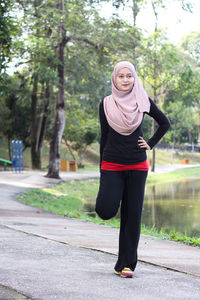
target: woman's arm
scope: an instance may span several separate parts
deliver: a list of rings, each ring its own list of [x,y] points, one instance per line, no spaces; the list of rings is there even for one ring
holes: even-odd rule
[[[108,132],[109,126],[104,112],[103,101],[104,100],[102,100],[99,106],[99,117],[101,130],[100,143],[100,167],[101,165],[103,153],[103,150],[105,146],[107,139]]]
[[[155,119],[159,126],[158,128],[151,138],[147,141],[147,145],[152,149],[159,141],[164,135],[166,133],[170,126],[170,122],[168,118],[166,116],[150,98],[149,97],[151,106],[150,107],[150,113],[149,111],[148,115]]]

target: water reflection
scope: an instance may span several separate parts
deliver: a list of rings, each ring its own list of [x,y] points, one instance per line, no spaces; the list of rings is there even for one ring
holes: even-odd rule
[[[145,195],[143,210],[142,221],[143,224],[150,227],[154,226],[158,229],[164,228],[167,232],[173,229],[177,232],[180,232],[187,235],[200,237],[200,180],[186,180],[176,183],[171,183],[152,186],[147,185]],[[84,209],[90,216],[95,216],[94,208],[95,198],[90,198],[84,205]],[[119,218],[119,214],[115,217]]]
[[[147,185],[145,198],[143,212],[142,223],[148,226],[153,226],[154,224],[157,229],[164,228],[168,231],[174,229],[179,232],[192,236],[200,236],[200,180],[189,180],[177,183],[163,184],[162,185],[150,186]]]

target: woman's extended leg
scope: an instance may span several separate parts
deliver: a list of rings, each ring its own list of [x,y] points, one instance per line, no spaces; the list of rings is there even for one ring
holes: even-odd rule
[[[102,219],[106,220],[111,218],[115,216],[117,213],[120,203],[123,194],[125,181],[124,179],[123,172],[119,171],[109,171],[101,170],[100,185],[98,195],[96,201],[96,207],[95,209],[97,213]]]
[[[144,194],[145,183],[147,175],[147,171],[137,171],[125,171],[126,180],[124,192],[121,207],[121,220],[119,242],[119,253],[118,260],[115,266],[115,271],[121,271],[124,267],[128,267],[132,270],[134,270],[136,266],[137,262],[137,250],[139,239],[140,233],[141,219],[143,202]]]

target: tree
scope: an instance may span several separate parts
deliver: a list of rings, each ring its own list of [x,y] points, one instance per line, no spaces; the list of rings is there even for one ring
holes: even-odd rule
[[[13,6],[13,0],[5,0],[0,3],[0,76],[2,72],[3,69],[4,71],[10,59],[10,52],[12,41],[11,36],[13,36],[17,31],[17,25],[12,16],[11,18],[10,12]]]
[[[81,1],[77,4],[69,4],[60,0],[58,12],[62,17],[62,23],[58,26],[59,30],[58,29],[60,39],[57,48],[58,58],[59,62],[58,69],[59,86],[58,97],[56,107],[56,114],[53,133],[51,141],[50,151],[49,168],[47,177],[59,178],[59,171],[60,153],[59,149],[65,122],[65,100],[64,85],[65,69],[64,52],[70,42],[70,49],[77,43],[81,43],[81,47],[87,47],[89,53],[94,52],[98,52],[99,69],[101,68],[101,64],[111,47],[109,44],[114,39],[111,39],[105,43],[105,36],[107,37],[105,27],[100,26],[106,22],[101,19],[96,11],[92,8],[88,10],[86,5],[88,1]],[[98,32],[103,30],[106,35],[102,35],[98,36]]]
[[[174,149],[175,145],[175,144],[179,144],[187,143],[191,144],[195,142],[196,139],[197,141],[197,132],[195,124],[194,115],[195,109],[192,107],[186,106],[180,101],[177,101],[173,102],[169,102],[169,103],[166,110],[167,114],[170,119],[171,123],[171,128],[166,137],[173,146]],[[186,123],[185,120],[189,120]]]
[[[65,91],[70,90],[70,84],[71,70],[68,71],[69,64],[66,55],[71,56],[82,55],[81,51],[90,54],[89,63],[92,69],[91,55],[95,57],[98,63],[93,61],[94,65],[98,65],[99,72],[92,71],[96,79],[101,71],[105,70],[105,63],[111,70],[110,59],[114,53],[118,53],[123,51],[122,47],[124,40],[124,23],[118,20],[113,20],[109,23],[100,17],[92,5],[88,6],[91,1],[82,0],[78,2],[56,1],[49,0],[43,1],[39,0],[29,1],[18,0],[18,2],[23,9],[24,13],[21,24],[21,29],[24,34],[16,43],[18,51],[22,58],[20,64],[26,63],[30,71],[30,76],[32,85],[31,106],[31,142],[32,168],[40,168],[41,164],[41,154],[42,142],[44,139],[45,126],[49,112],[49,107],[53,101],[57,92],[57,101],[54,108],[56,112],[50,146],[49,170],[47,176],[59,178],[59,149],[65,122]],[[91,85],[87,84],[89,94],[86,101],[97,111],[96,103],[99,99],[94,101],[95,89]],[[107,87],[103,81],[106,82],[105,75],[100,77],[102,81],[98,88],[99,94],[103,95]],[[119,37],[123,40],[118,51],[115,50],[119,44]],[[85,72],[80,80],[88,78]],[[88,66],[86,61],[83,66]]]
[[[153,37],[151,36],[145,39],[144,43],[146,50],[143,57],[139,67],[139,74],[142,79],[144,85],[149,95],[155,103],[161,106],[161,108],[165,100],[165,96],[174,85],[177,79],[178,67],[180,63],[180,57],[176,47],[166,41],[165,37],[162,32],[158,31],[153,34]],[[155,149],[153,149],[152,162],[152,171],[156,170],[155,169]],[[152,122],[152,135],[156,129],[156,124],[154,120]],[[156,47],[154,46],[156,42]],[[154,36],[155,34],[156,38]]]
[[[76,100],[75,98],[71,97],[71,101],[68,100],[67,103],[68,109],[66,113],[66,124],[63,136],[63,138],[71,153],[75,160],[76,159],[73,150],[76,150],[78,153],[78,167],[80,168],[84,167],[83,162],[86,151],[88,146],[94,142],[97,138],[98,133],[99,129],[96,118],[92,117],[93,116],[87,112],[87,106],[83,106],[80,100]]]
[[[30,113],[31,109],[29,100],[30,94],[30,87],[29,83],[26,79],[25,74],[24,75],[17,73],[12,76],[6,75],[6,85],[4,89],[0,89],[0,125],[1,131],[7,139],[8,143],[8,148],[11,159],[10,148],[10,143],[12,139],[18,139],[22,140],[25,148],[30,146]]]
[[[158,13],[160,8],[164,8],[166,4],[166,0],[151,0],[152,7],[155,18],[155,22],[154,31],[153,35],[146,39],[145,43],[146,43],[145,49],[147,49],[145,52],[142,64],[144,63],[143,67],[139,70],[144,82],[146,82],[148,87],[150,87],[150,95],[152,95],[153,101],[157,104],[159,97],[163,98],[164,96],[170,88],[171,84],[172,86],[176,77],[172,76],[176,73],[180,58],[178,52],[174,46],[167,42],[165,37],[162,32],[158,27]],[[152,162],[151,171],[155,171],[155,148],[153,148],[152,158]],[[156,129],[156,125],[155,120],[152,120],[152,135]],[[185,3],[183,0],[181,4]]]
[[[155,25],[153,37],[153,63],[152,74],[153,82],[152,86],[153,92],[153,99],[156,104],[158,101],[158,89],[160,86],[160,82],[158,86],[157,78],[158,80],[158,59],[157,50],[158,26],[158,8],[163,5],[162,4],[163,1],[161,0],[152,0],[151,2],[155,18]],[[153,148],[152,160],[151,171],[154,172],[155,170],[155,148]],[[152,135],[155,131],[156,125],[154,118],[152,121]]]
[[[127,0],[115,0],[112,5],[118,8],[121,6],[126,6],[124,5],[128,4],[130,9],[132,12],[132,21],[128,31],[129,37],[129,45],[128,56],[133,62],[136,68],[137,68],[138,60],[143,49],[142,49],[141,45],[142,35],[141,31],[137,26],[137,17],[143,6],[144,7],[147,1],[143,0],[132,0],[131,2]]]
[[[172,76],[177,73],[178,68],[180,57],[175,47],[166,41],[163,33],[157,28],[153,35],[146,38],[141,38],[142,34],[141,30],[137,28],[137,16],[146,2],[142,0],[132,0],[131,7],[133,14],[133,24],[129,25],[116,16],[107,21],[99,16],[93,3],[98,2],[84,0],[67,2],[69,1],[37,0],[16,0],[23,8],[24,13],[21,24],[22,35],[16,41],[14,51],[22,57],[19,64],[24,63],[28,71],[26,75],[31,91],[29,102],[31,101],[31,148],[33,168],[41,168],[41,158],[42,144],[44,140],[46,127],[51,141],[48,176],[59,178],[60,143],[62,138],[66,113],[65,102],[70,103],[73,98],[83,107],[84,105],[85,117],[81,116],[80,119],[90,116],[92,120],[97,117],[98,104],[103,97],[110,93],[110,80],[113,64],[119,60],[130,58],[137,63],[139,74],[143,81],[147,90],[154,100],[160,99],[159,105],[163,102],[168,91],[172,90],[177,92],[180,86],[177,82],[184,79],[186,68],[181,77]],[[196,91],[198,88],[197,79],[195,84],[192,76],[193,88],[189,90],[189,85],[184,97],[190,99],[196,97],[195,101],[199,99]],[[157,19],[157,7],[166,2],[161,0],[153,1],[155,13]],[[183,54],[191,58],[190,53]],[[188,96],[192,90],[192,98]],[[86,132],[83,124],[82,132]],[[120,4],[124,1],[116,1]]]
[[[187,61],[183,61],[185,62],[179,66],[179,71],[176,75],[176,80],[175,84],[171,88],[166,95],[164,107],[166,111],[170,113],[172,120],[176,119],[176,115],[173,115],[174,111],[177,111],[177,119],[174,126],[176,126],[175,129],[179,128],[181,131],[180,136],[178,142],[187,142],[191,144],[199,139],[200,133],[199,119],[200,113],[200,95],[199,91],[200,79],[200,71],[198,68],[194,69]],[[180,113],[183,120],[182,124],[179,118]],[[190,120],[189,122],[185,122],[186,119]],[[177,142],[177,138],[173,141]],[[174,131],[178,132],[177,130]]]
[[[159,98],[160,94],[159,90],[162,85],[161,80],[159,80],[160,75],[159,72],[160,63],[158,57],[158,53],[159,48],[158,41],[159,36],[158,23],[158,13],[160,8],[164,8],[168,1],[162,0],[150,0],[153,11],[155,18],[154,34],[152,35],[153,49],[151,49],[150,59],[151,61],[150,68],[151,66],[150,74],[151,72],[151,84],[147,79],[148,75],[146,76],[143,72],[143,79],[149,82],[152,90],[152,94],[153,100],[157,103]],[[132,47],[133,55],[129,57],[133,58],[135,65],[137,65],[137,59],[136,50],[139,44],[140,39],[136,38],[138,30],[136,27],[136,19],[141,7],[147,3],[146,1],[138,0],[133,0],[132,4],[133,20],[133,49]],[[191,11],[191,4],[187,1],[181,0],[181,4],[183,9]],[[151,171],[155,171],[155,147],[153,150]],[[117,0],[113,2],[118,7],[122,4],[124,5],[126,1],[124,0],[120,1]],[[152,133],[155,131],[156,125],[154,120],[152,120]],[[145,58],[147,57],[148,48],[143,46],[144,53]],[[149,63],[145,60],[145,67]],[[138,66],[140,72],[140,63]]]
[[[30,139],[31,153],[32,169],[41,169],[41,160],[42,148],[44,140],[51,103],[54,101],[53,87],[57,82],[57,76],[55,69],[57,65],[57,61],[55,57],[55,52],[53,48],[54,40],[51,40],[51,29],[49,26],[49,21],[47,18],[48,8],[47,4],[51,5],[50,1],[33,0],[29,2],[22,0],[18,0],[19,6],[18,8],[23,8],[24,15],[21,18],[21,30],[23,34],[15,40],[15,55],[18,57],[19,65],[25,64],[29,71],[29,76],[32,85],[31,102],[31,135]]]
[[[53,132],[51,140],[50,147],[49,164],[47,177],[54,178],[59,178],[60,160],[60,145],[65,125],[65,104],[64,81],[64,50],[65,46],[69,40],[66,36],[67,31],[63,24],[64,8],[64,1],[58,1],[57,6],[57,10],[60,15],[61,21],[58,27],[58,36],[59,42],[56,49],[57,57],[59,61],[58,68],[58,79],[59,77],[58,94],[56,104],[55,118]]]
[[[180,45],[183,50],[187,53],[196,61],[198,67],[199,66],[200,68],[200,31],[195,31],[197,32],[192,32],[188,35],[182,38]]]

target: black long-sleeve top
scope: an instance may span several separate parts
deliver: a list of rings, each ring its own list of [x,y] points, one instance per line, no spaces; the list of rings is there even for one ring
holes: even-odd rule
[[[139,137],[143,135],[142,130],[142,122],[136,130],[132,134],[128,135],[124,135],[120,134],[110,127],[107,121],[104,110],[103,99],[99,106],[99,113],[101,129],[100,148],[100,165],[103,160],[109,162],[128,165],[142,162],[147,159],[146,154],[146,148],[139,148],[138,141]],[[167,131],[170,127],[170,123],[168,119],[165,115],[149,97],[150,103],[150,110],[148,115],[155,119],[159,126],[155,133],[153,135],[147,142],[151,149],[154,147]]]

